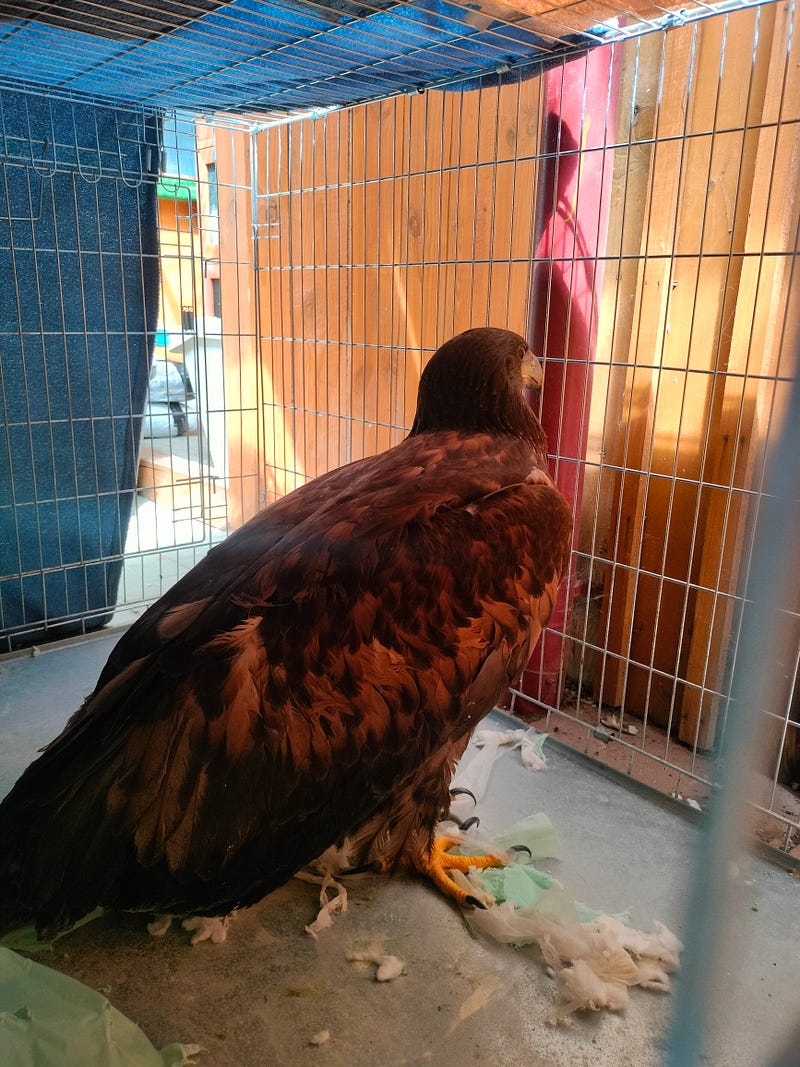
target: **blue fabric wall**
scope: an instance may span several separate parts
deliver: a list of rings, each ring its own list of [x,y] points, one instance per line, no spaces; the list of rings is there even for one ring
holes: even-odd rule
[[[67,634],[82,627],[81,618],[96,611],[89,628],[106,623],[116,599],[124,543],[136,485],[139,440],[158,305],[158,253],[156,183],[158,127],[155,117],[88,105],[50,102],[33,94],[2,92],[0,100],[0,528],[0,648]]]

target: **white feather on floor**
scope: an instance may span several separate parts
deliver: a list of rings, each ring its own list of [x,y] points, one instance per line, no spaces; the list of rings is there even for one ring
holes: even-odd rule
[[[656,919],[652,933],[633,928],[626,917],[598,913],[575,901],[554,877],[522,861],[523,857],[507,850],[513,845],[525,845],[534,860],[558,857],[560,850],[559,836],[545,813],[532,814],[501,833],[489,835],[472,831],[464,837],[459,852],[470,854],[485,852],[509,858],[507,867],[472,869],[466,875],[455,870],[450,872],[457,884],[488,906],[463,912],[468,927],[498,942],[518,947],[536,944],[557,985],[557,1001],[548,1021],[558,1024],[577,1011],[622,1010],[628,1005],[629,989],[636,986],[665,992],[670,990],[669,975],[678,969],[682,944],[675,935]],[[521,761],[532,770],[542,770],[545,765],[542,748],[546,735],[524,729],[505,731],[482,730],[476,734],[476,747],[459,767],[453,783],[472,791],[476,803],[485,795],[494,762],[506,745],[520,750]],[[315,938],[347,909],[347,891],[333,876],[351,865],[348,842],[340,849],[330,849],[299,877],[321,883],[319,915],[305,929]],[[394,957],[350,953],[347,959],[374,962],[378,967],[378,981],[402,973],[403,964]],[[471,797],[457,796],[453,806],[474,804]],[[442,825],[448,834],[455,833],[451,822]]]

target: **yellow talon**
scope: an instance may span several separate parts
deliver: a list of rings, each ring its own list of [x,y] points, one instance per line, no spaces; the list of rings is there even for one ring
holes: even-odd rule
[[[429,854],[419,853],[413,856],[413,863],[418,870],[429,877],[444,895],[454,900],[461,906],[484,906],[478,899],[459,887],[446,872],[450,870],[468,871],[472,867],[484,868],[505,866],[507,861],[498,856],[490,854],[476,856],[451,854],[447,850],[461,843],[461,839],[450,834],[435,838]]]

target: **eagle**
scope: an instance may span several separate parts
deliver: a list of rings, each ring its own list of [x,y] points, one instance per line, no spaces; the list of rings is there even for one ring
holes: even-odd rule
[[[0,806],[0,928],[33,921],[41,935],[64,929],[97,907],[213,918],[255,903],[334,846],[346,849],[352,867],[413,865],[463,904],[466,897],[445,872],[452,862],[437,842],[437,825],[449,809],[451,775],[475,727],[524,669],[553,608],[570,552],[572,520],[569,508],[548,474],[545,434],[524,393],[524,386],[541,385],[542,371],[523,337],[504,329],[479,327],[452,337],[434,353],[421,375],[415,419],[407,438],[381,454],[356,461],[320,476],[269,505],[211,551],[121,636],[88,699],[24,773]]]

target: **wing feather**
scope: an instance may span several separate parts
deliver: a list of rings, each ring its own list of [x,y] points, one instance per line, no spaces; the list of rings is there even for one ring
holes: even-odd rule
[[[555,588],[567,562],[571,521],[566,504],[547,479],[530,482],[530,450],[523,444],[440,434],[410,439],[391,453],[332,473],[272,506],[217,548],[124,636],[110,658],[94,693],[62,735],[20,781],[17,800],[50,870],[31,862],[27,889],[37,902],[42,926],[76,916],[96,903],[217,913],[258,899],[337,840],[359,828],[443,746],[459,746],[506,685],[519,674],[550,610]],[[54,822],[48,798],[70,811]]]

